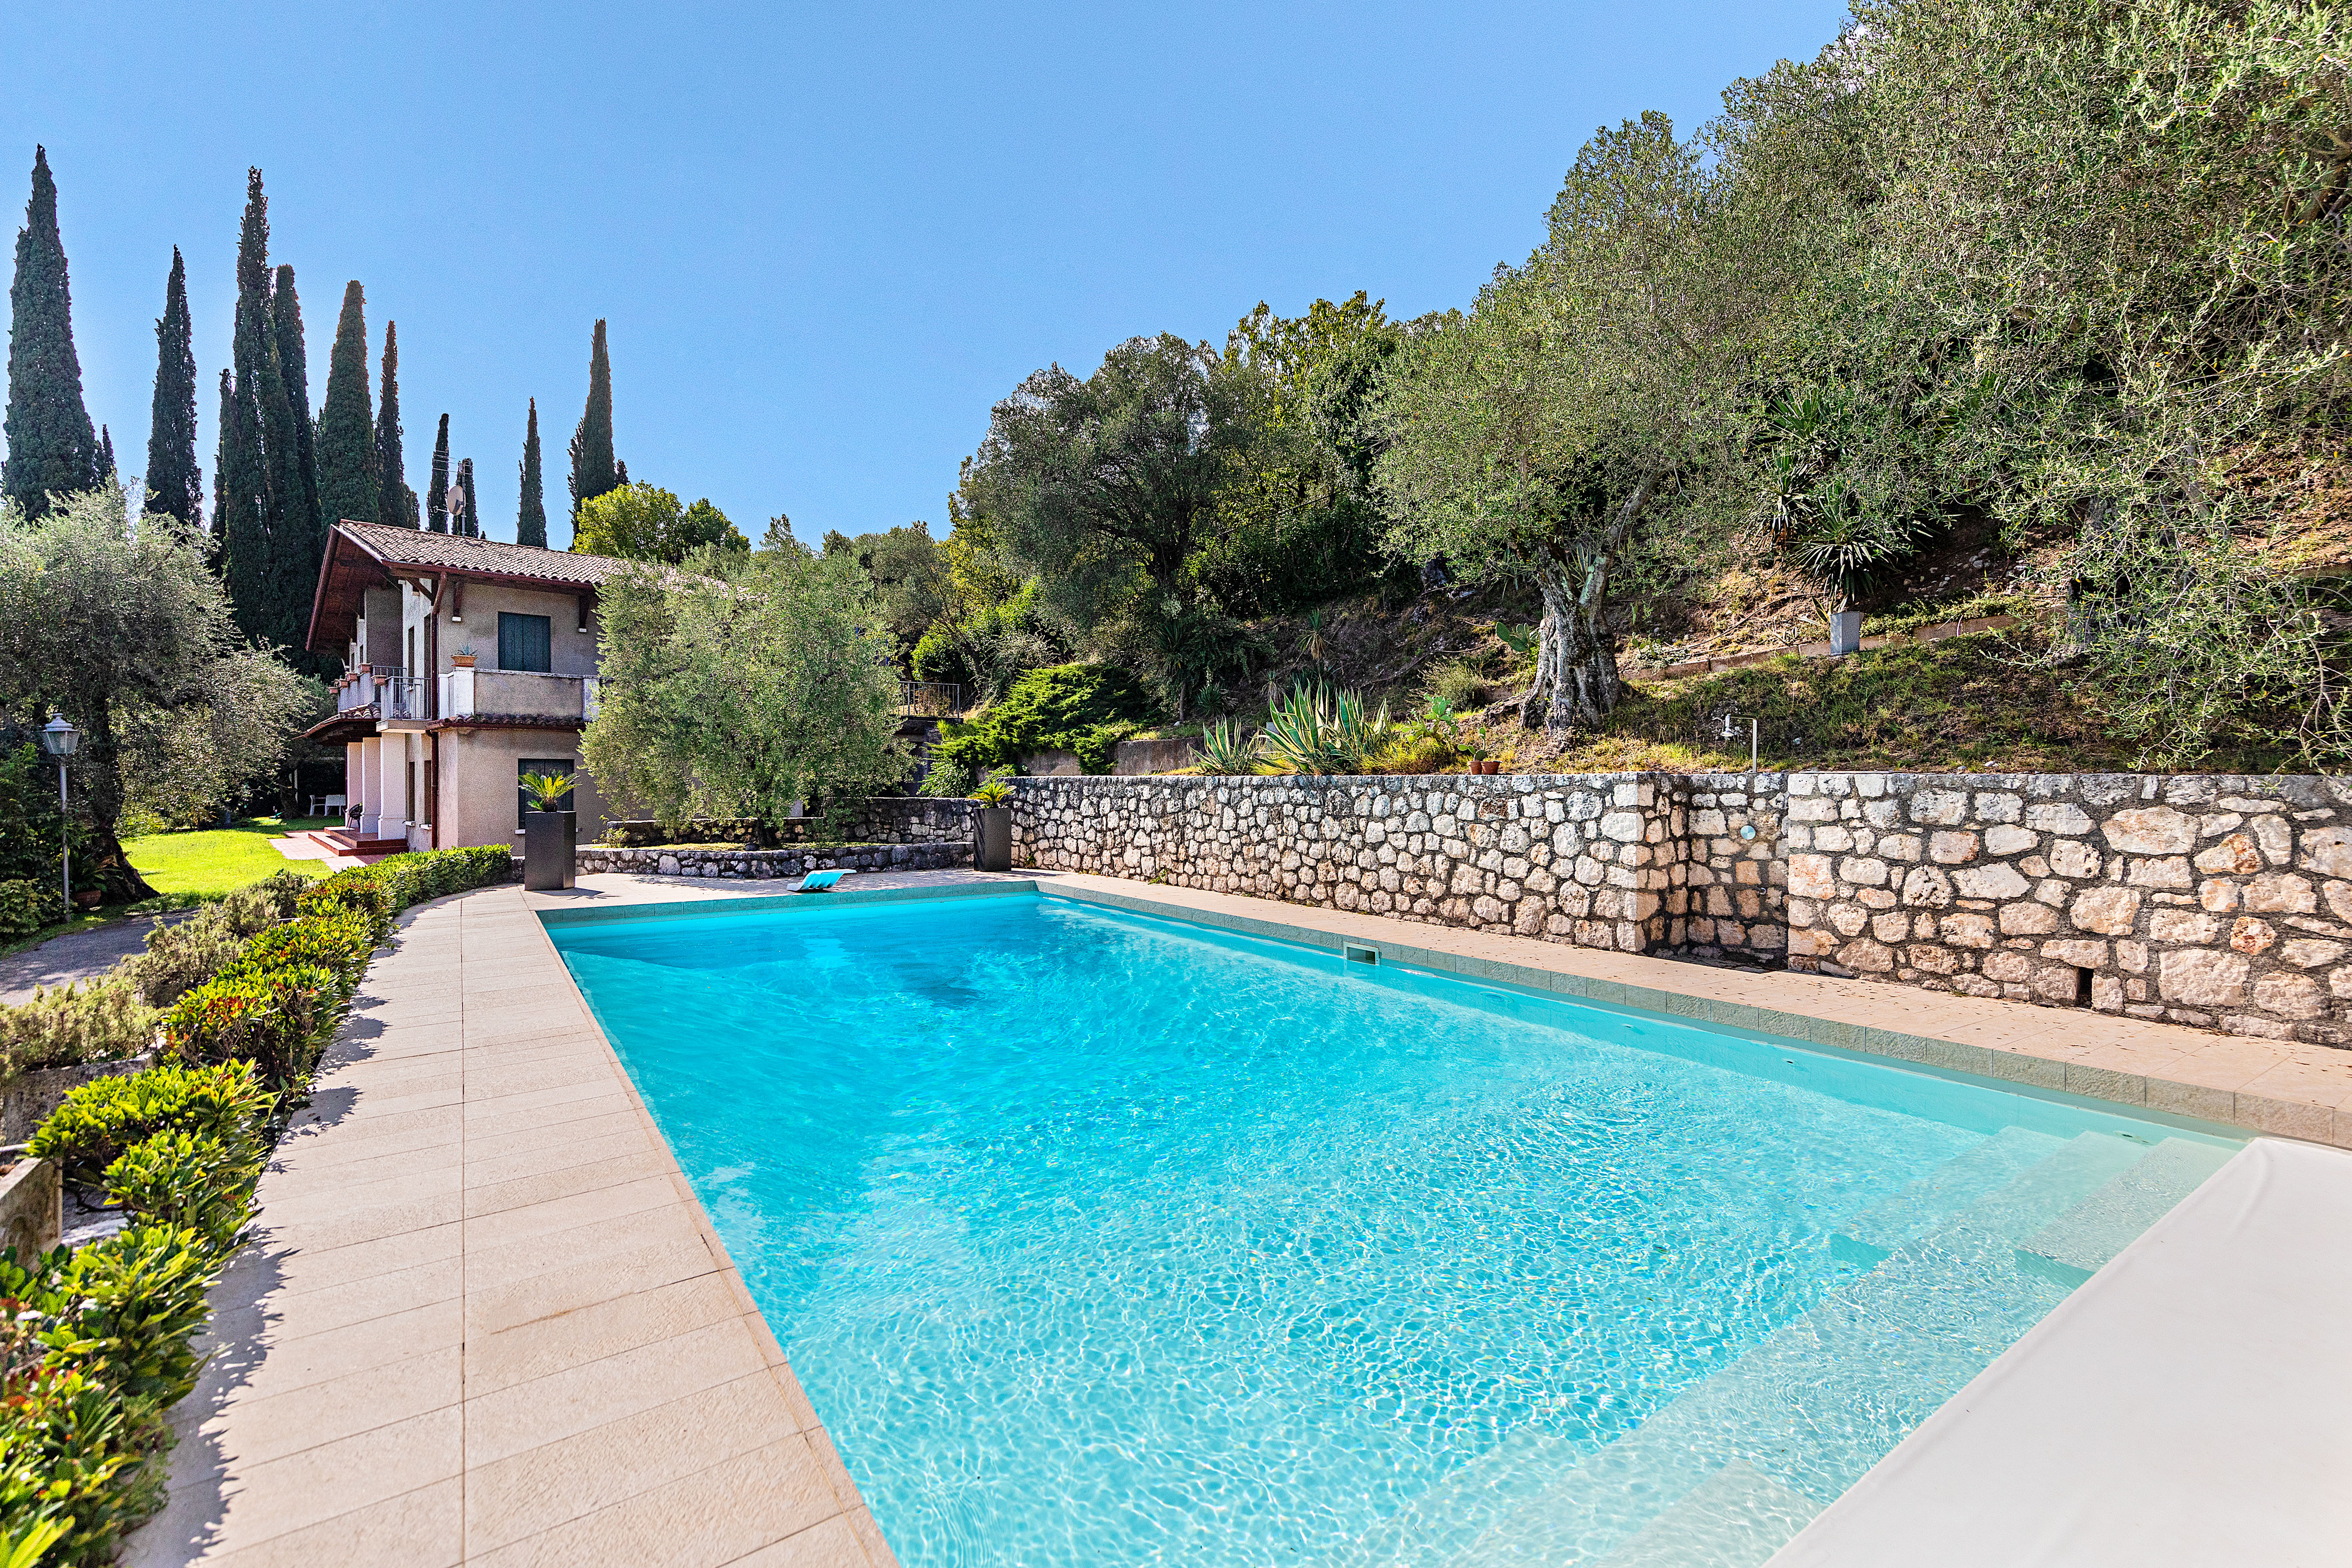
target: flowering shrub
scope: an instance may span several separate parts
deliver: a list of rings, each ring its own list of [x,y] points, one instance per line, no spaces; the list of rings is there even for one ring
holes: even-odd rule
[[[312,963],[279,963],[249,972],[226,973],[184,994],[164,1018],[162,1048],[167,1059],[187,1063],[251,1062],[272,1084],[295,1089],[312,1072],[340,1016],[349,988],[336,973]]]

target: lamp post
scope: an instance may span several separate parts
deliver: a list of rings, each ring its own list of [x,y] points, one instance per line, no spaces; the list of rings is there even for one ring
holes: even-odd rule
[[[42,731],[40,736],[43,750],[58,760],[61,821],[61,887],[68,916],[71,915],[73,905],[70,879],[69,824],[68,820],[67,764],[77,750],[80,737],[78,730],[60,715],[54,718]]]

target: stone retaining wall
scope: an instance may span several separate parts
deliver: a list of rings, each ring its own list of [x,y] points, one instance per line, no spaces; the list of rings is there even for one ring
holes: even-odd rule
[[[1012,827],[1016,865],[1089,872],[1533,936],[1620,951],[1645,952],[1668,942],[1667,900],[1681,851],[1670,786],[1656,775],[1235,778],[1028,777],[1017,780]]]
[[[845,829],[852,841],[863,844],[968,843],[973,836],[970,800],[914,796],[881,796],[864,799]],[[768,829],[753,819],[697,819],[687,831],[692,842],[732,838],[753,843]],[[668,837],[659,823],[641,818],[608,823],[604,837],[625,847],[663,848]],[[822,817],[795,818],[772,832],[776,840],[784,846],[804,842],[813,834],[827,830]]]
[[[1028,778],[1015,782],[1015,864],[1153,880],[1624,951],[1754,961],[2311,1042],[2352,1047],[2352,779],[2295,777],[1837,773],[1630,774],[1359,778]]]
[[[867,872],[943,869],[971,866],[973,847],[968,842],[782,848],[772,850],[682,849],[669,846],[635,847],[582,845],[576,852],[576,870],[581,874],[614,872],[743,879],[797,878],[810,871],[835,868]]]

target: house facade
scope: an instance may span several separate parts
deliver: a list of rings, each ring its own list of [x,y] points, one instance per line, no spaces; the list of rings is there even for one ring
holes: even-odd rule
[[[309,731],[310,739],[345,745],[347,825],[341,837],[361,850],[520,844],[523,800],[517,781],[523,773],[572,773],[577,781],[572,803],[583,842],[602,830],[605,805],[580,764],[579,734],[598,710],[596,599],[600,586],[628,564],[616,559],[347,521],[331,530],[314,596],[307,647],[343,660],[336,715]]]

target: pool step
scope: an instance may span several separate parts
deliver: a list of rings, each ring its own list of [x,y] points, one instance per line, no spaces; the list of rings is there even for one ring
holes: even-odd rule
[[[1821,1506],[1737,1459],[1711,1476],[1643,1527],[1638,1534],[1595,1564],[1595,1568],[1721,1568],[1722,1564],[1759,1562],[1790,1540],[1821,1511]]]
[[[1688,1560],[1718,1568],[1755,1568],[1793,1533],[1801,1513],[1834,1499],[1884,1454],[1886,1415],[1915,1426],[1965,1382],[1933,1353],[1937,1343],[2011,1342],[2056,1303],[2062,1286],[2019,1271],[2017,1246],[2147,1156],[2147,1146],[2101,1133],[2049,1144],[2044,1157],[2017,1170],[2018,1139],[1961,1184],[1982,1194],[1937,1223],[1899,1222],[1920,1232],[1888,1250],[1877,1268],[1840,1280],[1817,1307],[1774,1332],[1728,1368],[1687,1388],[1638,1428],[1558,1475],[1445,1563],[1447,1568],[1594,1568],[1648,1536],[1657,1552],[1696,1536],[1664,1521],[1687,1500],[1689,1531],[1714,1520],[1703,1553]],[[1734,1465],[1786,1495],[1775,1507],[1738,1504],[1705,1490],[1717,1476],[1733,1497],[1748,1485]],[[1416,1565],[1429,1560],[1423,1550],[1384,1559]],[[2014,1173],[1991,1190],[1982,1169]]]
[[[2072,1209],[2036,1232],[2018,1247],[2018,1266],[2071,1287],[2083,1282],[2221,1167],[2236,1151],[2181,1139],[2168,1139]]]
[[[1842,1237],[1879,1250],[1882,1256],[1909,1238],[1947,1221],[2008,1184],[2027,1170],[2065,1146],[2063,1139],[2012,1126],[1981,1141],[1880,1202],[1839,1225],[1832,1239],[1834,1249]]]

